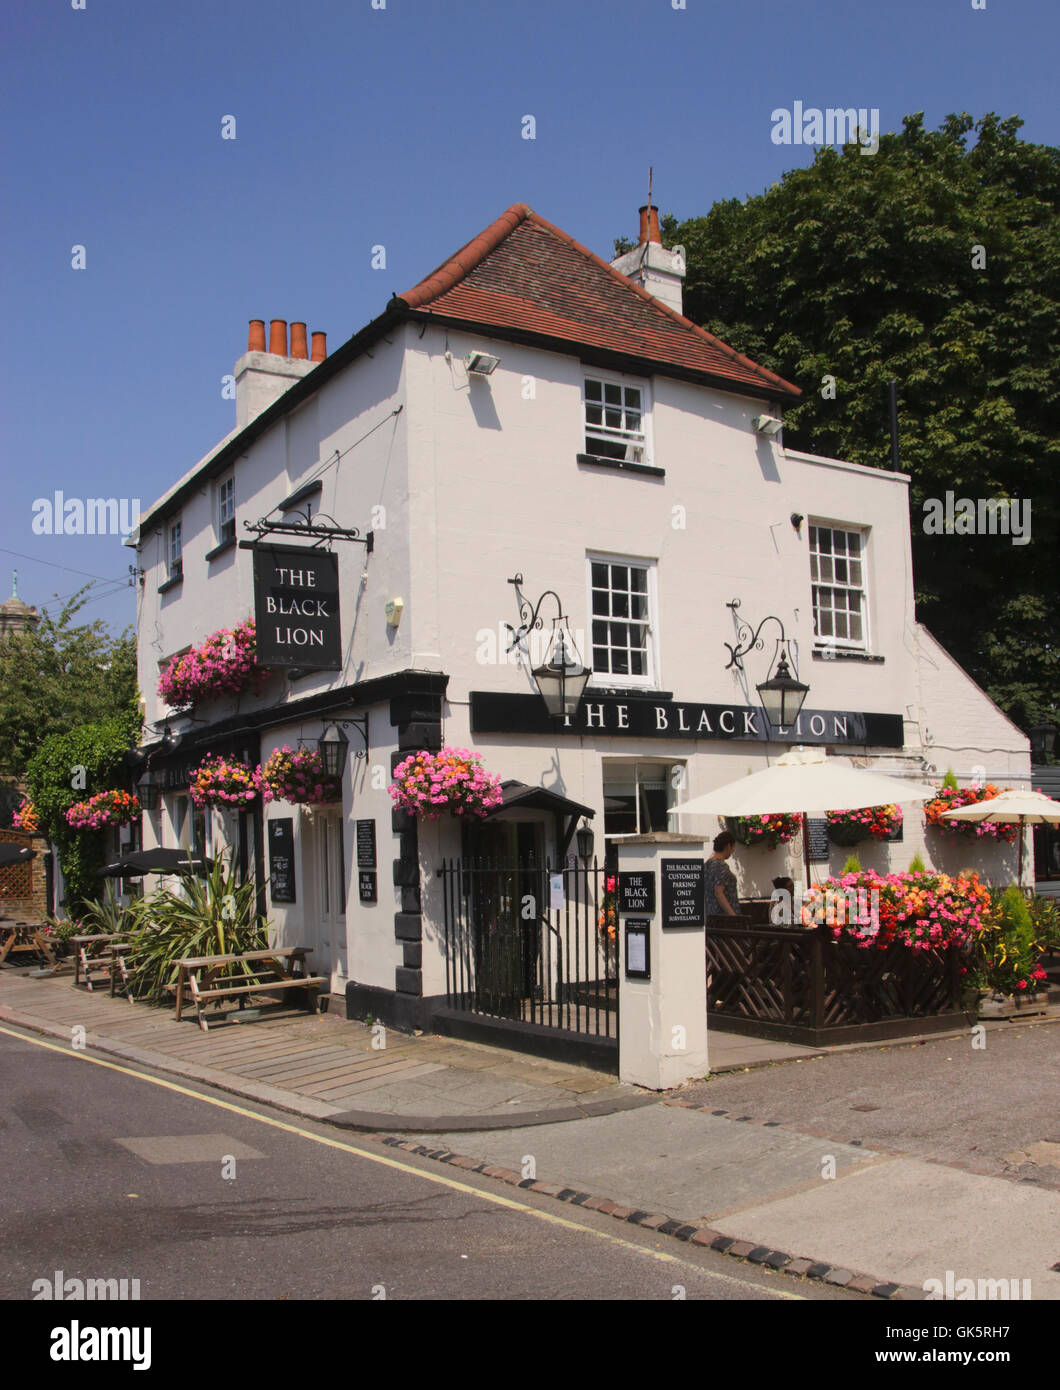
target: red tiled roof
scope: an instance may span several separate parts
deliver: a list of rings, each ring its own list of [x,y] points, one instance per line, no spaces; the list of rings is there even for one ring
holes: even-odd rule
[[[575,240],[522,203],[517,203],[413,288],[397,298],[409,308],[491,327],[537,333],[577,344],[629,354],[660,364],[704,373],[738,388],[740,384],[778,395],[799,396],[800,389],[750,360],[644,291]]]

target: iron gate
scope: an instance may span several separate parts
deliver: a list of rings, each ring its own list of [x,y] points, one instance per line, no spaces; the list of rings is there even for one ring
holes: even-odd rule
[[[437,871],[443,882],[446,962],[446,1003],[450,1008],[544,1027],[618,1039],[617,931],[614,895],[606,889],[610,878],[600,864],[554,867],[531,857],[517,860],[447,859]]]

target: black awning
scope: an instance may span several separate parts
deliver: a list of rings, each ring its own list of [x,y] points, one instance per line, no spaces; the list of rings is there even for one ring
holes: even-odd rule
[[[534,787],[516,780],[502,782],[503,803],[487,812],[487,818],[497,816],[510,809],[538,809],[561,815],[594,817],[595,811],[544,787]]]

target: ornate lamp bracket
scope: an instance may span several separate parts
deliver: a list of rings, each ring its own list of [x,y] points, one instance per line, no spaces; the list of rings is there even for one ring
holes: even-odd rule
[[[737,622],[737,642],[735,646],[729,643],[724,643],[729,653],[729,660],[725,669],[735,668],[740,671],[744,670],[742,657],[751,651],[764,649],[764,640],[760,635],[766,623],[775,622],[780,630],[780,635],[776,642],[778,656],[786,653],[790,660],[793,671],[798,675],[797,652],[797,643],[792,639],[787,639],[782,621],[774,615],[766,615],[753,631],[751,624],[737,614],[741,604],[739,599],[734,599],[725,605],[732,610]]]

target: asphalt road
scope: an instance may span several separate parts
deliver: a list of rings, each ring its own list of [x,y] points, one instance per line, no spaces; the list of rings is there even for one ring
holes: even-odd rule
[[[971,1028],[967,1036],[837,1054],[743,1072],[726,1073],[680,1091],[686,1099],[845,1142],[859,1141],[868,1148],[902,1152],[947,1163],[963,1163],[992,1174],[1060,1190],[1060,1022],[1021,1022],[992,1027],[977,1039],[986,1045],[976,1048]],[[1020,1161],[1029,1149],[1038,1162]]]
[[[739,1265],[727,1258],[623,1225],[610,1218],[400,1154],[374,1141],[83,1053],[74,1055],[28,1033],[14,1038],[7,1029],[0,1036],[4,1096],[0,1113],[0,1163],[9,1180],[0,1185],[0,1298],[30,1299],[36,1279],[138,1278],[143,1300],[445,1299],[488,1300],[675,1299],[787,1301],[866,1301],[858,1296]]]

